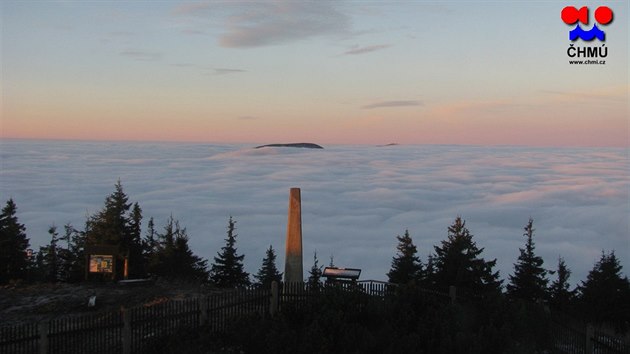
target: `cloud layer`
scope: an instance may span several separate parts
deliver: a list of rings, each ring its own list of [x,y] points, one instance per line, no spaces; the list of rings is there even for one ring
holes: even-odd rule
[[[357,47],[347,51],[343,53],[347,55],[352,55],[363,54],[372,52],[388,48],[391,45],[370,45],[372,46]]]
[[[120,51],[120,55],[131,58],[136,60],[145,61],[153,61],[160,60],[162,57],[162,53],[137,50],[128,49],[121,52]]]
[[[416,100],[393,100],[391,101],[384,101],[378,102],[371,104],[366,105],[361,108],[365,109],[386,108],[399,107],[420,106],[424,104],[420,101]]]
[[[336,265],[363,268],[362,279],[385,279],[395,252],[396,236],[409,229],[423,260],[446,235],[446,228],[461,214],[487,259],[497,258],[502,278],[507,279],[524,243],[523,228],[530,216],[534,218],[536,250],[544,259],[546,268],[555,269],[558,255],[564,257],[573,272],[572,283],[583,280],[603,250],[616,250],[627,273],[630,268],[628,159],[624,149],[553,149],[514,147],[418,146],[369,147],[363,146],[328,146],[323,150],[280,148],[253,149],[249,146],[161,143],[68,142],[2,141],[1,152],[0,191],[3,204],[10,196],[17,202],[19,219],[25,224],[34,249],[48,242],[47,228],[53,223],[59,226],[69,222],[82,229],[86,215],[97,212],[119,178],[131,200],[140,202],[146,222],[152,215],[160,229],[171,214],[188,230],[193,251],[211,261],[223,245],[229,215],[237,220],[239,252],[245,253],[246,268],[251,273],[257,272],[269,244],[278,250],[278,265],[282,270],[289,187],[302,187],[305,273],[311,266],[313,252],[317,252],[321,264],[327,264],[332,254]]]
[[[332,2],[308,2],[280,1],[275,2],[248,4],[250,6],[235,7],[235,10],[225,23],[225,31],[219,38],[220,45],[224,47],[237,48],[257,47],[261,46],[282,44],[318,36],[344,34],[349,28],[349,18],[337,10]]]

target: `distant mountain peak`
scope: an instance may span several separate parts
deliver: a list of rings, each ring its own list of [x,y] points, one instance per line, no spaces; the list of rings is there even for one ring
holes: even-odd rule
[[[381,145],[377,145],[377,147],[383,147],[396,146],[400,145],[397,143],[388,143],[390,144]]]
[[[319,149],[323,149],[323,147],[319,145],[312,143],[290,143],[286,144],[271,144],[263,145],[255,147],[255,149],[258,149],[266,147],[285,147],[302,148]]]

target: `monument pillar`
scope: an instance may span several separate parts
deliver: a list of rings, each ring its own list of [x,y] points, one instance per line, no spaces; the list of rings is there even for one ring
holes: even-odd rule
[[[303,282],[303,265],[301,211],[301,194],[299,188],[291,188],[290,191],[288,213],[288,218],[286,244],[285,264],[284,279],[285,283],[296,282]]]

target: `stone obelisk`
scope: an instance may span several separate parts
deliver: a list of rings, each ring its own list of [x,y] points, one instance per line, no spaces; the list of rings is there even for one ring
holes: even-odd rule
[[[299,188],[291,188],[290,191],[288,213],[288,218],[286,244],[285,266],[284,279],[285,283],[296,282],[303,282],[303,265],[301,211],[301,194]]]

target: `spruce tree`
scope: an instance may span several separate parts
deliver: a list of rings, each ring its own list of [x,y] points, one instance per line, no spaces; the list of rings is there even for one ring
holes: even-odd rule
[[[17,211],[17,207],[12,198],[7,201],[5,206],[0,214],[0,284],[4,284],[12,280],[25,279],[30,260],[27,254],[27,249],[29,246],[29,240],[26,235],[26,230],[24,225],[20,223],[16,215]]]
[[[68,241],[65,245],[60,241],[66,240],[66,235],[60,236],[55,225],[51,225],[48,231],[51,238],[50,243],[45,246],[41,246],[35,257],[35,261],[33,265],[33,275],[35,280],[55,283],[56,282],[67,282],[69,279],[70,262],[72,261],[72,256],[67,248],[69,245]]]
[[[143,255],[142,239],[141,234],[142,211],[137,201],[132,207],[128,222],[128,230],[125,241],[123,243],[127,249],[127,255],[129,258],[129,275],[132,277],[140,277],[145,275],[145,265],[146,261]]]
[[[151,263],[150,271],[156,275],[170,277],[174,275],[173,271],[174,267],[173,263],[175,250],[175,243],[176,235],[180,233],[180,229],[179,222],[171,215],[167,221],[167,222],[162,233],[156,233],[157,240],[156,241],[156,246]]]
[[[235,246],[236,242],[235,225],[236,221],[230,216],[228,224],[227,238],[225,239],[226,245],[217,253],[217,257],[214,257],[214,262],[211,266],[210,277],[216,286],[224,288],[244,287],[250,285],[249,275],[244,269],[243,263],[244,255],[237,255],[237,249]]]
[[[172,271],[174,275],[180,278],[191,278],[198,281],[207,282],[209,275],[207,269],[207,261],[195,255],[190,249],[188,243],[188,237],[185,228],[176,233],[173,256],[173,262],[172,260],[173,267]]]
[[[31,276],[32,280],[37,281],[45,281],[47,276],[46,272],[45,255],[42,251],[42,247],[40,245],[40,251],[35,254],[33,263]]]
[[[308,288],[312,290],[317,291],[321,288],[322,266],[319,266],[318,263],[317,253],[314,252],[313,262],[314,262],[309,272],[309,276],[307,280],[307,284]],[[332,268],[333,260],[331,255],[331,266]]]
[[[116,183],[114,192],[106,197],[104,208],[96,214],[88,218],[85,229],[87,245],[111,245],[118,246],[119,253],[124,256],[129,257],[130,275],[135,276],[141,276],[144,261],[141,252],[140,226],[142,217],[140,208],[137,203],[133,204],[133,209],[128,197],[125,193],[120,180]],[[119,259],[117,262],[117,277],[121,277],[124,269]]]
[[[546,295],[548,280],[546,277],[547,271],[542,267],[543,263],[543,259],[534,253],[535,248],[533,238],[534,231],[532,218],[530,218],[524,229],[525,233],[522,235],[526,237],[525,249],[520,249],[520,255],[517,262],[514,266],[514,275],[509,276],[510,282],[507,286],[507,295],[511,298],[517,298],[532,302],[545,299]]]
[[[153,274],[169,278],[192,279],[199,281],[207,281],[208,277],[207,266],[207,261],[202,259],[194,254],[190,249],[188,243],[188,236],[185,228],[180,227],[179,221],[174,219],[172,214],[167,221],[163,233],[157,233],[156,247],[152,254],[150,266],[150,270]],[[151,232],[148,237],[154,237]],[[151,230],[153,226],[149,228]]]
[[[465,226],[465,222],[458,216],[453,224],[448,227],[448,239],[441,242],[441,246],[434,246],[435,254],[434,258],[435,268],[435,284],[438,289],[445,291],[451,286],[461,287],[476,292],[496,292],[500,291],[501,285],[499,278],[499,272],[491,271],[496,264],[496,259],[490,261],[486,261],[480,256],[484,248],[479,249],[473,240],[473,236]]]
[[[144,267],[146,273],[154,273],[154,269],[158,262],[157,256],[158,246],[157,231],[156,233],[154,219],[155,218],[151,217],[147,225],[147,229],[146,234],[142,242],[142,251],[143,257],[145,264],[145,269]]]
[[[630,323],[630,283],[627,277],[621,274],[622,267],[618,259],[613,251],[606,255],[603,251],[600,259],[589,273],[586,280],[578,287],[579,295],[579,300],[582,311],[589,321],[600,323],[608,322],[614,324],[620,329],[627,330]]]
[[[431,289],[435,288],[436,282],[435,277],[436,279],[435,258],[433,254],[429,254],[427,258],[427,262],[426,267],[424,271],[424,278],[421,283],[424,287]]]
[[[85,276],[85,247],[87,243],[87,235],[85,231],[80,231],[74,228],[72,224],[68,223],[64,227],[65,232],[63,238],[66,242],[67,246],[64,261],[64,280],[70,282],[77,282],[83,280]]]
[[[391,269],[387,274],[390,283],[405,284],[412,282],[417,282],[421,281],[423,277],[422,270],[422,263],[417,255],[417,249],[410,236],[408,230],[406,230],[403,236],[397,235],[398,244],[397,247],[398,252],[397,255],[393,257]]]
[[[571,270],[567,267],[563,258],[559,256],[558,261],[558,267],[556,271],[557,279],[552,282],[549,289],[550,304],[555,308],[565,311],[569,308],[574,296],[573,292],[568,290],[570,286],[569,282],[569,278],[571,274]]]
[[[105,207],[96,214],[88,218],[86,225],[87,240],[90,245],[104,244],[120,246],[122,252],[127,251],[125,243],[129,243],[130,219],[128,213],[131,206],[128,202],[128,197],[124,192],[120,179],[115,186],[115,191],[105,198]]]
[[[45,280],[49,282],[56,282],[60,280],[60,264],[58,248],[57,244],[59,240],[56,226],[52,225],[49,229],[49,233],[51,236],[51,240],[49,245],[45,247],[40,247],[40,252],[43,253],[44,263],[44,267]]]
[[[268,289],[273,281],[280,283],[282,278],[282,274],[277,270],[276,263],[276,255],[271,245],[266,251],[266,254],[262,261],[261,267],[256,275],[253,277],[257,279],[257,284]]]

